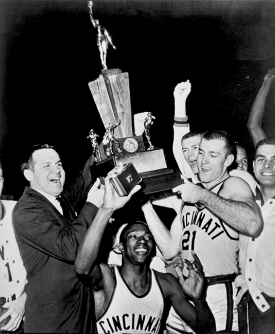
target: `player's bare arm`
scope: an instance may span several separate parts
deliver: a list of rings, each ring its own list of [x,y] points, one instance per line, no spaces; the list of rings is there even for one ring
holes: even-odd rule
[[[186,117],[186,100],[189,95],[191,91],[191,84],[189,80],[185,81],[178,84],[177,84],[174,90],[173,96],[174,94],[175,112],[175,117],[179,117],[183,118]]]
[[[210,191],[209,191],[191,183],[187,183],[179,186],[173,189],[174,192],[180,192],[183,201],[191,203],[200,203],[205,206],[226,223],[233,228],[247,235],[255,237],[259,235],[263,226],[263,222],[260,210],[257,205],[253,200],[253,194],[248,184],[242,179],[235,177],[231,177],[226,180],[219,196]]]
[[[184,278],[180,273],[180,279],[178,280],[171,274],[166,274],[158,273],[159,280],[165,296],[183,320],[197,333],[215,333],[215,322],[212,314],[205,300],[203,291],[202,286],[203,288],[204,283],[203,279],[199,281],[197,285],[201,285],[199,289],[192,289],[195,287],[190,288],[190,284],[184,285],[188,278]],[[192,300],[195,306],[190,303],[188,299]],[[194,298],[194,290],[196,290],[195,294],[197,298]],[[194,268],[190,270],[195,271]],[[181,269],[177,270],[181,272]],[[191,276],[188,273],[187,276]]]
[[[157,214],[152,205],[150,201],[149,201],[143,205],[142,208],[146,221],[151,232],[154,237],[155,241],[165,260],[169,260],[176,256],[179,250],[180,246],[180,239],[181,235],[176,228],[180,222],[180,218],[178,214],[170,227],[172,227],[171,232],[168,230]],[[173,228],[175,232],[173,233]]]
[[[115,191],[109,179],[120,172],[123,166],[120,166],[111,171],[105,179],[105,190],[104,194],[103,203],[99,209],[93,221],[93,222],[84,236],[82,241],[79,246],[78,253],[76,258],[75,263],[76,272],[80,275],[88,275],[91,273],[96,262],[101,241],[106,227],[115,210],[123,207],[130,199],[132,195],[140,189],[140,185],[136,185],[132,190],[128,196],[120,197],[118,195]]]
[[[105,312],[108,306],[114,290],[115,286],[115,281],[114,274],[109,266],[101,263],[100,265],[95,266],[92,274],[91,281],[93,292],[95,304],[95,309],[96,319],[99,319]]]

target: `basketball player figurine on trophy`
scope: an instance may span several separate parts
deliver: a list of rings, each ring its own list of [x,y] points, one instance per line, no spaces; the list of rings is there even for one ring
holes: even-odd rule
[[[96,163],[97,162],[101,161],[101,156],[98,143],[97,141],[97,137],[99,137],[99,135],[95,133],[93,129],[91,129],[88,136],[87,135],[87,139],[90,139],[93,150],[93,154],[95,158]]]
[[[112,39],[107,29],[104,27],[100,25],[99,20],[93,18],[92,7],[93,7],[93,3],[92,1],[88,1],[88,5],[90,17],[90,19],[93,25],[97,30],[97,43],[99,50],[101,62],[102,66],[104,70],[107,70],[106,60],[107,56],[107,52],[109,45],[110,44],[115,50],[116,48],[114,44],[113,45]]]
[[[144,128],[145,136],[149,145],[150,146],[146,149],[149,150],[153,150],[154,148],[154,147],[151,142],[150,133],[150,129],[152,124],[153,125],[155,118],[152,114],[151,112],[148,112],[146,117],[144,121]]]
[[[103,144],[106,148],[106,156],[114,156],[120,154],[118,153],[122,153],[122,151],[119,146],[119,143],[114,136],[114,129],[118,126],[120,125],[120,121],[119,121],[114,125],[110,123],[106,129],[105,133],[103,137]],[[109,145],[108,146],[108,147],[105,146]]]

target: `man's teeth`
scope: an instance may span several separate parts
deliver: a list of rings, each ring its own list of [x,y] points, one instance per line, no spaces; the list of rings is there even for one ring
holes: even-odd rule
[[[137,251],[135,252],[143,253],[147,253],[147,250],[143,248],[139,248],[135,250]]]

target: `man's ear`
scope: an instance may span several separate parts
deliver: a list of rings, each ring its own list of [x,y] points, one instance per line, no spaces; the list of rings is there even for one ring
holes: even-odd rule
[[[255,161],[253,161],[253,172],[255,175]]]
[[[231,155],[228,155],[225,161],[225,165],[228,167],[233,163],[234,159],[234,155],[233,154],[229,154]]]
[[[32,181],[33,177],[33,171],[32,171],[29,169],[25,169],[23,173],[24,173],[25,178],[30,182]]]
[[[122,243],[119,243],[118,245],[118,249],[119,249],[121,253],[124,252],[124,247]]]

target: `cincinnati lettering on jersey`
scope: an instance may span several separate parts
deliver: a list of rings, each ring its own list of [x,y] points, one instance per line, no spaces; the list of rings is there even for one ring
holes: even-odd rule
[[[5,250],[3,244],[2,247],[0,250],[0,256],[2,260],[5,260],[5,256],[4,252]]]
[[[158,333],[160,326],[161,322],[160,318],[139,314],[122,314],[124,315],[119,315],[108,318],[104,318],[104,320],[98,320],[98,326],[103,330],[98,332],[101,333],[107,334],[116,333],[123,333],[123,331],[127,331],[128,333],[132,331],[138,331],[138,333],[144,333],[149,334],[154,333]]]
[[[220,220],[217,216],[215,220],[215,218],[214,214],[209,220],[209,215],[205,220],[205,214],[204,210],[197,210],[195,206],[191,210],[192,206],[188,206],[188,211],[183,210],[182,219],[183,228],[185,228],[191,225],[194,225],[202,229],[206,234],[210,235],[212,240],[213,240],[218,237],[222,234],[225,233]]]

